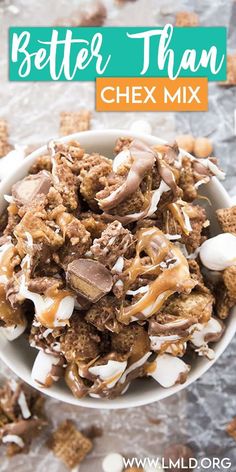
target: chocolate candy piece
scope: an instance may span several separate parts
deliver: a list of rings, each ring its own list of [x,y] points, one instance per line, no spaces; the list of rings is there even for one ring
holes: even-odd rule
[[[51,184],[51,177],[49,172],[43,170],[36,174],[27,176],[27,177],[13,185],[12,190],[12,195],[17,204],[24,205],[30,203],[34,200],[40,195],[47,195],[49,191]]]
[[[83,258],[72,261],[68,266],[67,271],[67,280],[71,287],[78,293],[87,299],[94,303],[111,290],[113,282],[112,276],[109,270],[103,266],[100,262],[89,259],[81,259]]]

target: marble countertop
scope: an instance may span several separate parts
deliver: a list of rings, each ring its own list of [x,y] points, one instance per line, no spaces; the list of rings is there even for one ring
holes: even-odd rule
[[[57,425],[62,420],[68,418],[74,419],[81,430],[92,424],[102,427],[103,435],[95,440],[95,448],[80,468],[80,472],[88,472],[95,469],[100,472],[102,459],[107,452],[116,451],[128,456],[138,455],[139,457],[161,455],[164,447],[171,443],[182,442],[191,446],[197,457],[229,457],[232,462],[231,472],[236,471],[236,443],[225,434],[225,426],[236,414],[235,339],[214,366],[202,378],[180,393],[160,402],[140,408],[119,411],[89,410],[60,403],[47,397],[46,409],[53,425]],[[71,111],[85,107],[94,110],[94,83],[9,83],[7,75],[7,30],[10,25],[52,25],[58,17],[67,17],[81,5],[81,1],[52,0],[30,1],[24,0],[0,1],[0,42],[1,46],[0,59],[0,116],[6,118],[9,122],[11,140],[15,144],[35,144],[44,142],[58,135],[60,111]],[[236,195],[236,142],[234,116],[236,105],[236,88],[224,88],[212,83],[209,87],[209,111],[204,113],[143,113],[142,118],[150,123],[153,134],[165,139],[173,139],[177,133],[191,133],[196,136],[207,135],[213,140],[215,153],[220,159],[221,165],[227,174],[225,185],[231,196]],[[202,26],[228,26],[228,51],[236,47],[236,2],[232,0],[191,0],[139,0],[119,6],[112,0],[103,0],[108,10],[107,25],[160,25],[173,20],[176,10],[193,9],[199,14]],[[10,461],[4,457],[3,448],[0,449],[0,471],[37,472],[65,472],[65,468],[45,447],[45,434],[33,442],[30,454],[16,456]],[[127,129],[134,120],[140,119],[140,113],[99,113],[93,112],[92,128],[108,128],[117,127]],[[0,365],[0,374],[2,378],[10,378],[12,374],[4,365]]]

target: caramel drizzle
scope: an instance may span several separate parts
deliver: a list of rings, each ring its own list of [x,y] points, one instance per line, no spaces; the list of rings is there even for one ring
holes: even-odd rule
[[[172,203],[167,206],[167,207],[171,212],[176,221],[178,222],[181,227],[181,228],[186,235],[189,235],[189,230],[186,225],[185,220],[182,213],[180,205],[177,203]]]
[[[5,252],[1,259],[0,270],[0,277],[4,276],[8,278],[9,280],[13,275],[13,268],[11,262],[11,261],[15,254],[15,248],[13,247],[9,247],[7,251],[5,251]]]
[[[48,328],[55,328],[55,323],[56,321],[60,322],[60,319],[56,320],[57,311],[58,311],[61,302],[65,297],[73,295],[70,291],[66,290],[61,290],[48,295],[49,298],[52,298],[52,304],[46,309],[42,312],[36,315],[38,319],[42,325]]]
[[[136,247],[136,255],[131,266],[127,270],[123,272],[124,276],[128,276],[128,286],[131,286],[139,276],[146,274],[154,274],[158,275],[160,273],[161,269],[159,265],[164,259],[168,254],[170,250],[170,246],[169,242],[166,238],[160,239],[160,235],[164,234],[156,228],[148,228],[146,229],[141,229],[138,233],[138,239]],[[151,260],[151,264],[142,265],[142,259],[140,255],[143,251],[149,256]]]
[[[0,283],[0,316],[1,320],[5,322],[7,327],[8,326],[18,323],[21,318],[21,310],[18,308],[13,308],[10,304],[8,300],[6,298],[6,293],[5,288],[2,283],[1,285]],[[15,319],[15,323],[14,322]]]
[[[123,308],[118,316],[118,320],[126,324],[135,319],[145,319],[151,316],[160,310],[166,300],[175,292],[190,292],[195,283],[190,276],[188,263],[179,248],[175,247],[164,235],[158,228],[149,228],[147,229],[141,229],[138,233],[138,241],[136,247],[136,255],[130,267],[123,274],[129,277],[127,284],[130,285],[140,276],[148,273],[157,275],[157,278],[149,284],[148,290],[141,299],[129,307]],[[143,251],[151,258],[151,264],[143,265],[141,255]],[[160,265],[161,262],[168,262],[168,258],[173,262],[170,266],[163,269]]]
[[[169,348],[173,349],[173,353],[175,350],[175,355],[178,356],[182,354],[183,352],[183,344],[189,340],[191,335],[189,334],[175,341],[165,341],[162,345],[159,351],[158,350],[158,355],[164,354],[167,350]]]
[[[157,364],[156,360],[155,360],[151,362],[146,364],[145,369],[145,373],[150,375],[155,372]]]
[[[26,288],[29,294],[35,298],[32,298],[28,295],[35,305],[35,309],[37,318],[44,327],[49,328],[55,328],[55,323],[61,321],[59,317],[57,319],[57,312],[59,308],[61,302],[65,297],[69,296],[73,296],[72,292],[64,289],[60,290],[53,288],[51,290],[47,290],[45,296],[43,296],[37,293],[31,292]],[[26,286],[27,287],[30,276],[30,259],[24,258],[21,265],[24,273],[24,277]],[[51,304],[50,302],[49,306],[42,311],[37,310],[37,303],[35,303],[35,300],[42,298],[45,300],[45,297],[51,300]],[[65,325],[69,323],[65,321]]]
[[[63,234],[63,238],[65,239],[67,228],[73,221],[74,220],[74,216],[72,214],[65,212],[63,207],[62,206],[62,211],[58,213],[58,214],[56,217],[56,222],[60,228]]]

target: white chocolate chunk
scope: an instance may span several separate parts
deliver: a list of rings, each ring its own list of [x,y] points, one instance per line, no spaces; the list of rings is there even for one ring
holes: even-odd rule
[[[211,270],[221,271],[233,265],[236,265],[236,236],[230,233],[224,233],[216,236],[207,240],[201,245],[200,250],[200,258],[204,266]]]
[[[89,372],[93,375],[98,376],[101,380],[106,382],[108,388],[110,388],[114,387],[119,380],[121,376],[125,370],[127,365],[127,361],[120,362],[118,361],[109,360],[107,364],[103,365],[99,365],[92,367],[89,368]]]
[[[157,356],[155,363],[155,369],[148,373],[148,375],[153,377],[162,387],[168,388],[175,385],[179,380],[181,374],[187,374],[189,372],[190,368],[185,362],[177,357],[167,354]]]
[[[50,354],[47,354],[43,351],[39,351],[35,360],[32,370],[31,377],[34,382],[35,382],[37,386],[43,387],[47,387],[48,381],[50,384],[50,381],[54,380],[58,380],[58,378],[52,378],[51,374],[53,366],[57,366],[60,361],[60,357],[57,357]]]
[[[122,455],[118,453],[109,453],[104,459],[102,463],[102,467],[104,472],[122,472],[124,468],[124,464]]]

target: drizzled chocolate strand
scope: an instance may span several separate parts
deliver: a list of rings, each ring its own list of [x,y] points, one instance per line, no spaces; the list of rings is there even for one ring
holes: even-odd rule
[[[126,199],[131,195],[137,190],[145,175],[150,172],[154,164],[155,160],[155,154],[153,150],[148,146],[142,142],[138,140],[134,140],[131,145],[129,149],[131,155],[132,163],[127,177],[125,181],[119,188],[114,191],[107,197],[99,201],[100,208],[106,212],[114,208]]]

